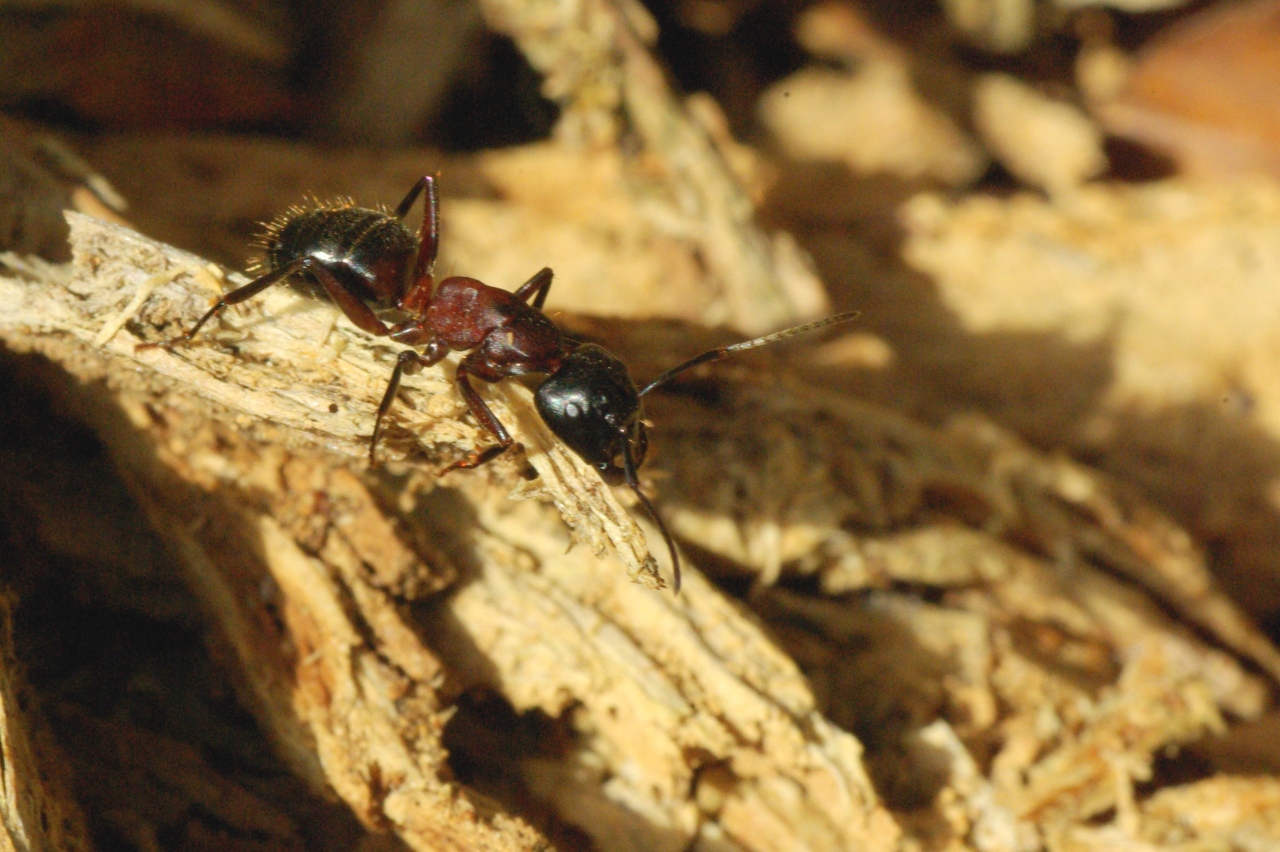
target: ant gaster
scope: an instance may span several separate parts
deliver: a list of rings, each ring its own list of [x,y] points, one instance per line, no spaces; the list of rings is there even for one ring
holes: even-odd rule
[[[680,591],[680,564],[674,542],[659,514],[640,488],[637,472],[646,457],[647,437],[641,414],[641,397],[686,370],[731,354],[853,318],[858,312],[841,314],[733,345],[710,350],[676,366],[638,391],[624,364],[600,345],[570,341],[541,309],[552,284],[552,270],[543,268],[513,292],[492,287],[470,277],[451,276],[434,285],[433,270],[438,250],[439,202],[435,176],[421,177],[391,215],[345,202],[292,210],[266,228],[264,274],[225,295],[183,335],[151,346],[169,348],[190,342],[202,326],[228,306],[244,302],[273,285],[297,277],[319,284],[344,314],[361,330],[421,349],[401,351],[378,409],[368,457],[372,465],[386,414],[395,399],[402,376],[438,363],[451,351],[467,351],[456,371],[456,384],[473,417],[497,442],[448,465],[442,473],[481,466],[509,448],[514,441],[472,385],[470,375],[491,383],[526,374],[546,375],[535,391],[536,408],[552,432],[613,485],[627,484],[658,528],[671,555],[675,591]],[[424,216],[416,241],[402,220],[424,192]],[[378,314],[395,313],[398,320],[389,326]]]

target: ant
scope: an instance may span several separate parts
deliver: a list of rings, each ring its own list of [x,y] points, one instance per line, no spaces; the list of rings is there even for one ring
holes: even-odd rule
[[[471,375],[490,383],[525,374],[544,375],[535,392],[536,409],[551,431],[614,486],[627,484],[658,528],[671,556],[675,592],[681,587],[680,564],[674,542],[656,509],[640,489],[637,471],[645,459],[648,443],[640,405],[645,395],[692,367],[815,329],[851,320],[858,312],[848,312],[703,353],[672,368],[639,390],[621,360],[599,345],[570,340],[542,310],[554,276],[549,267],[539,271],[513,292],[493,287],[472,278],[451,275],[434,285],[433,271],[438,249],[439,201],[435,175],[418,180],[391,215],[345,202],[322,204],[313,209],[294,208],[268,225],[263,239],[265,273],[225,295],[183,335],[144,347],[170,348],[190,342],[203,325],[231,305],[244,302],[275,284],[299,277],[319,284],[344,314],[360,329],[422,350],[402,350],[378,408],[368,453],[372,466],[386,415],[393,403],[403,376],[438,363],[451,351],[467,351],[456,369],[456,384],[472,416],[498,443],[472,452],[440,472],[477,468],[509,449],[515,441],[470,383]],[[424,216],[416,239],[402,221],[420,195],[424,195]],[[389,326],[378,314],[390,312],[404,318]]]

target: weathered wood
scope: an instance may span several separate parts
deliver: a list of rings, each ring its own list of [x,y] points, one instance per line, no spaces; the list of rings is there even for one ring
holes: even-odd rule
[[[165,322],[187,323],[212,296],[204,263],[115,226],[72,216],[75,274],[62,282],[2,279],[6,346],[51,358],[84,385],[77,407],[110,449],[133,494],[178,556],[238,670],[246,702],[293,766],[316,787],[331,785],[370,827],[393,829],[416,849],[532,848],[539,842],[529,828],[500,814],[483,820],[449,779],[439,735],[451,710],[442,697],[464,687],[499,691],[520,713],[537,709],[592,733],[563,765],[529,767],[530,784],[545,784],[562,817],[594,834],[624,831],[635,848],[676,848],[698,833],[728,832],[745,843],[765,819],[770,836],[785,846],[891,848],[897,831],[861,767],[857,740],[823,720],[797,668],[756,627],[701,578],[693,576],[679,599],[629,581],[628,575],[651,579],[646,537],[592,470],[548,438],[523,387],[511,381],[485,391],[525,451],[483,469],[438,482],[426,471],[483,439],[466,421],[443,366],[410,380],[388,441],[388,456],[415,455],[409,479],[356,476],[390,361],[385,345],[332,320],[330,307],[285,293],[263,299],[268,320],[253,305],[226,323],[240,326],[174,351],[137,350],[133,329],[158,338]],[[716,797],[715,815],[700,811],[697,778],[718,765],[733,765],[736,783]],[[109,341],[95,348],[103,327],[159,274],[163,282]],[[531,484],[519,478],[526,461],[539,475]],[[415,615],[412,601],[431,601],[428,616]],[[431,595],[453,581],[456,592],[440,599]],[[607,796],[596,785],[612,775]]]

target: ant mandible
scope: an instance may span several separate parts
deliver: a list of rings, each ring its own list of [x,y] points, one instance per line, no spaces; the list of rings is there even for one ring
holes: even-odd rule
[[[546,375],[534,394],[538,412],[553,433],[598,472],[607,484],[628,486],[658,528],[671,556],[675,592],[681,585],[680,562],[674,542],[660,515],[640,488],[637,472],[646,457],[648,441],[640,410],[642,397],[691,367],[855,317],[857,312],[843,313],[736,344],[707,351],[671,369],[638,390],[623,362],[599,345],[569,340],[542,309],[552,282],[552,270],[544,267],[514,292],[492,287],[472,278],[451,275],[434,285],[433,271],[438,249],[439,201],[435,175],[417,181],[392,214],[343,203],[320,205],[310,210],[294,209],[268,226],[265,236],[264,274],[225,295],[183,335],[145,347],[169,348],[190,342],[202,326],[228,306],[244,302],[272,286],[298,276],[319,284],[344,314],[361,330],[421,349],[401,351],[377,412],[368,457],[372,465],[386,415],[394,400],[403,376],[440,362],[450,351],[466,351],[456,370],[456,384],[472,416],[498,443],[472,452],[440,472],[477,468],[505,451],[515,442],[469,381],[470,375],[490,383],[525,374]],[[402,221],[420,195],[424,195],[424,214],[417,241]],[[395,312],[399,321],[389,326],[378,313]]]

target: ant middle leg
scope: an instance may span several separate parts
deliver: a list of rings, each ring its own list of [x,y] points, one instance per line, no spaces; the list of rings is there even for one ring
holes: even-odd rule
[[[369,465],[376,465],[376,449],[381,436],[384,419],[395,400],[403,374],[414,375],[424,366],[432,366],[444,358],[449,349],[435,340],[428,344],[424,353],[420,354],[411,350],[405,350],[400,353],[388,385],[377,410],[369,451]]]
[[[443,475],[457,469],[474,469],[492,460],[510,448],[514,442],[509,433],[485,403],[470,383],[468,376],[471,371],[468,362],[474,360],[469,355],[459,365],[456,375],[457,385],[470,411],[483,428],[497,440],[498,444],[481,449],[476,449],[464,458],[449,465],[440,473]]]
[[[528,302],[531,294],[533,295],[532,307],[541,310],[549,291],[553,278],[552,268],[544,267],[518,288],[514,294],[520,300]]]

